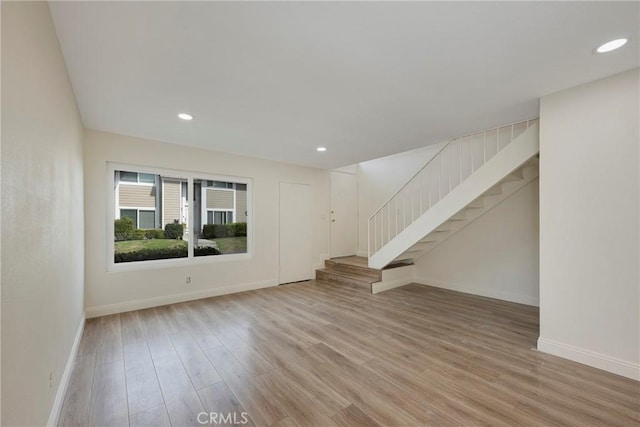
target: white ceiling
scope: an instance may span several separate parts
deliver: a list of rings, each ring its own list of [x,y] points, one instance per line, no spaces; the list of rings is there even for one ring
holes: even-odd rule
[[[427,145],[499,124],[537,116],[539,96],[639,66],[640,2],[378,2],[374,3],[300,2],[51,2],[51,10],[85,126],[89,128],[323,168],[337,167]],[[620,50],[604,55],[591,54],[595,46],[621,36],[631,37],[631,42]],[[197,117],[192,123],[176,119],[177,112],[190,112]],[[326,153],[316,153],[316,146],[327,146]]]

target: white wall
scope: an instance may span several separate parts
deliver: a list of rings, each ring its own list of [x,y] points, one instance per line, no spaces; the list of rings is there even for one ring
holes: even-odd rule
[[[2,393],[2,331],[1,325],[2,313],[2,268],[1,270],[2,262],[1,263],[2,255],[2,240],[0,237],[0,425],[2,418],[2,401],[1,397]],[[2,130],[1,119],[0,122],[0,190],[2,187]],[[2,197],[0,197],[0,225],[2,222]],[[2,7],[0,7],[0,29],[1,27],[2,11]],[[0,82],[1,82],[1,77],[2,74],[1,69],[2,68],[0,65]],[[1,83],[0,84],[0,99],[1,97]],[[1,43],[1,33],[0,35],[0,45]],[[1,47],[0,50],[1,53]],[[1,59],[0,62],[1,65]],[[1,230],[1,224],[0,227]]]
[[[640,142],[639,73],[637,69],[559,92],[541,99],[540,226],[540,287],[541,309],[539,349],[640,380],[640,360],[639,191],[639,148]]]
[[[83,305],[84,257],[82,125],[47,4],[42,2],[2,2],[2,188],[1,244],[5,250],[1,253],[2,275],[2,425],[44,425],[48,420],[78,330],[83,321]],[[49,373],[54,376],[50,387]]]
[[[328,171],[251,158],[102,132],[86,130],[85,135],[86,295],[87,316],[91,316],[225,293],[276,285],[279,273],[279,182],[310,184],[312,188],[313,259],[318,268],[328,252],[328,217],[330,198],[330,180]],[[107,272],[107,245],[111,244],[113,237],[107,235],[107,195],[105,189],[108,179],[106,169],[108,161],[129,164],[253,178],[255,246],[253,259],[228,262],[212,262],[149,270]],[[191,284],[185,284],[186,275],[191,277]]]
[[[370,216],[388,199],[397,191],[435,155],[443,147],[444,143],[439,143],[421,148],[357,164],[358,166],[358,255],[367,257],[368,238],[367,223]]]
[[[415,262],[415,282],[529,305],[539,306],[539,226],[538,180],[536,179],[522,188],[489,211]]]

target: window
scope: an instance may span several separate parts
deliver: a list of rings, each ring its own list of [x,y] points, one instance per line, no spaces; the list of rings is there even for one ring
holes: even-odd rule
[[[215,188],[233,188],[233,183],[229,182],[213,181],[211,185]]]
[[[233,211],[207,210],[207,224],[224,224],[233,223]]]
[[[123,182],[133,183],[152,184],[152,185],[156,183],[156,175],[147,173],[141,173],[126,171],[119,171],[119,180]]]
[[[122,171],[120,173],[120,179],[121,181],[138,183],[138,174],[134,172],[130,172]]]
[[[133,209],[120,209],[120,218],[129,218],[132,220],[134,228],[138,228],[138,223],[137,210]]]
[[[193,191],[200,208],[200,214],[195,216],[194,220],[196,233],[199,233],[197,247],[209,246],[214,248],[222,254],[237,254],[248,253],[247,215],[248,195],[248,187],[246,182],[208,180],[195,178],[193,184]],[[195,256],[205,256],[211,254],[195,252]]]
[[[250,219],[251,179],[195,175],[186,171],[168,171],[109,164],[114,186],[109,197],[112,205],[109,223],[113,226],[113,244],[109,247],[110,268],[136,268],[147,265],[152,266],[178,262],[195,262],[203,259],[222,260],[250,256],[251,227]]]
[[[155,184],[155,180],[156,176],[154,174],[140,173],[138,175],[138,182],[142,183],[146,183]]]
[[[152,229],[156,228],[155,214],[155,210],[122,209],[120,209],[120,218],[129,218],[132,220],[134,228],[147,229]]]
[[[155,218],[155,211],[145,210],[139,210],[138,213],[139,221],[138,219],[139,228],[144,229],[154,229],[156,225]]]

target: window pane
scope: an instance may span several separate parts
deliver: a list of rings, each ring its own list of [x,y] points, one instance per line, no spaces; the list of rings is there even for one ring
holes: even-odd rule
[[[213,187],[218,188],[232,188],[233,184],[233,183],[226,182],[220,181],[213,181]]]
[[[218,212],[214,212],[214,224],[222,224],[226,223],[225,219],[224,212],[216,211]]]
[[[187,178],[161,176],[157,174],[141,173],[129,171],[115,171],[116,183],[114,204],[121,218],[131,218],[127,221],[116,220],[114,226],[114,263],[120,263],[188,257],[188,209]],[[130,185],[137,181],[152,184],[147,186]]]
[[[144,229],[154,229],[155,227],[155,211],[145,211],[141,210],[140,212],[139,210],[139,216],[140,224],[139,228]]]
[[[133,222],[133,229],[138,228],[137,217],[137,210],[133,209],[121,209],[120,212],[120,218],[130,218]]]
[[[132,182],[137,182],[138,178],[138,174],[135,172],[120,171],[120,179],[121,181]]]
[[[195,212],[194,219],[196,236],[194,250],[194,256],[204,256],[247,253],[247,226],[246,221],[248,184],[223,181],[215,181],[200,179],[194,179]]]
[[[140,183],[148,183],[155,184],[155,181],[156,175],[152,174],[144,173],[140,173],[138,176],[138,178]]]

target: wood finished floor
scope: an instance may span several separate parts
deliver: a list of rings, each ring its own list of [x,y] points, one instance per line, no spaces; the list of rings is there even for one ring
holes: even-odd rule
[[[251,292],[207,299],[88,320],[59,422],[62,426],[181,426],[198,425],[198,412],[229,414],[239,423],[245,411],[249,418],[248,425],[315,426],[506,425],[574,425],[579,426],[640,425],[640,383],[532,350],[538,335],[538,314],[536,308],[415,285],[373,295],[360,288],[312,281]]]

